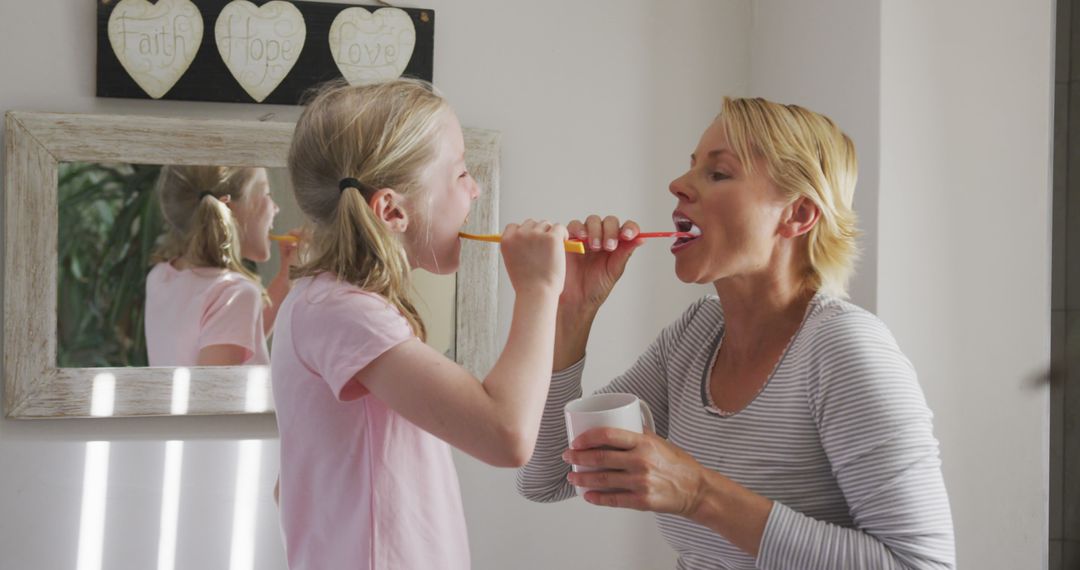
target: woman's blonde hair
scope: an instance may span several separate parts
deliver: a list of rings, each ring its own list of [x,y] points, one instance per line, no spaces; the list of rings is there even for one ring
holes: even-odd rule
[[[239,222],[224,201],[243,202],[250,184],[256,175],[256,168],[247,167],[205,166],[184,166],[168,165],[161,168],[156,189],[167,228],[164,242],[153,257],[155,262],[183,259],[194,266],[226,269],[240,274],[257,284],[263,292],[264,303],[270,302],[259,276],[242,263]]]
[[[752,172],[755,157],[762,157],[766,163],[768,176],[791,201],[803,196],[816,205],[820,212],[820,218],[808,235],[807,245],[810,268],[806,284],[813,289],[844,297],[858,255],[856,217],[852,204],[857,178],[857,160],[853,141],[827,117],[796,105],[784,105],[758,98],[725,98],[721,117],[729,143],[745,169]]]
[[[403,79],[356,87],[339,80],[323,86],[315,94],[298,120],[289,154],[288,165],[298,206],[315,224],[309,261],[294,270],[295,277],[329,272],[344,281],[384,297],[403,314],[419,338],[426,338],[426,329],[410,298],[410,267],[405,247],[375,215],[363,193],[368,189],[391,188],[415,205],[423,170],[437,156],[440,119],[450,108],[428,83],[416,80]],[[356,179],[358,184],[338,186],[346,178]]]

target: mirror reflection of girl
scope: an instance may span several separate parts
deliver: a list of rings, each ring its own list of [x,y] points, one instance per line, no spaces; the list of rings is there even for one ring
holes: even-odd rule
[[[157,256],[159,260],[147,276],[145,326],[150,366],[269,365],[267,338],[272,330],[279,304],[289,290],[288,268],[296,253],[295,243],[279,244],[282,266],[268,288],[263,287],[258,275],[243,265],[242,258],[261,263],[270,259],[269,230],[279,209],[271,197],[265,168],[212,166],[164,166],[158,178],[158,189],[162,212],[168,228],[165,242]]]
[[[310,261],[297,268],[294,286],[282,305],[272,353],[271,373],[281,443],[280,510],[290,569],[343,568],[432,568],[463,570],[471,567],[458,479],[451,456],[451,445],[491,465],[507,467],[524,465],[532,452],[551,373],[556,308],[564,279],[566,230],[557,224],[530,221],[505,228],[502,249],[505,266],[516,295],[509,335],[503,351],[483,382],[423,342],[425,329],[408,294],[411,268],[446,274],[457,270],[461,246],[457,236],[480,189],[465,168],[463,132],[449,105],[425,83],[402,80],[362,87],[334,84],[323,89],[308,105],[296,127],[288,163],[298,204],[314,225]]]

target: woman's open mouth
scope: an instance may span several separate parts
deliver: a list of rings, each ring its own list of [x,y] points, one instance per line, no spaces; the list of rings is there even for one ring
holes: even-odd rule
[[[677,239],[671,247],[671,251],[675,253],[689,246],[699,239],[702,233],[699,227],[689,218],[680,212],[675,211],[672,216],[673,222],[678,232],[687,232],[693,234],[693,237],[681,237]]]

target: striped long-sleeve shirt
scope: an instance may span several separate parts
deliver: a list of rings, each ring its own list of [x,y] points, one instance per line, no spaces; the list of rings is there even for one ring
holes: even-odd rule
[[[707,378],[724,331],[724,318],[717,296],[708,295],[691,306],[678,321],[668,326],[630,369],[597,392],[628,392],[646,400],[654,414],[657,434],[691,454],[701,464],[774,501],[755,560],[710,529],[676,515],[656,514],[661,532],[678,554],[678,569],[836,570],[841,569],[952,569],[955,565],[953,527],[929,410],[914,371],[883,323],[874,315],[840,299],[818,294],[811,302],[803,322],[760,394],[743,411],[723,416],[711,401]],[[518,474],[518,492],[534,501],[552,502],[576,496],[566,478],[569,468],[560,458],[568,443],[562,407],[580,394],[583,361],[554,374],[534,456]]]

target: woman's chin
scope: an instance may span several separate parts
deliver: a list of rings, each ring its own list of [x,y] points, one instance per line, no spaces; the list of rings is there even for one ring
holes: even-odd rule
[[[681,262],[676,258],[675,265],[675,275],[681,282],[689,284],[696,282],[696,275],[689,263]]]
[[[688,284],[710,284],[715,283],[718,278],[702,271],[698,268],[693,268],[688,265],[681,267],[676,261],[675,273],[677,278],[682,282]]]

